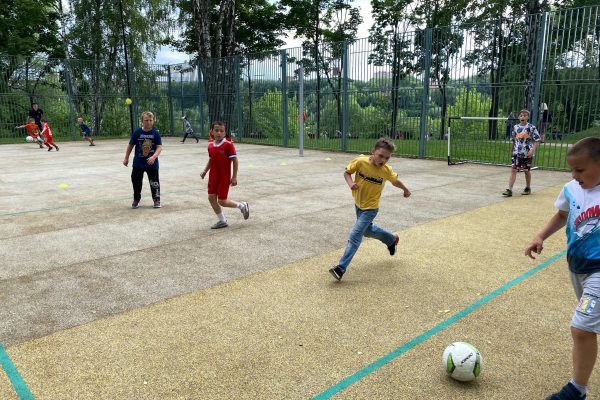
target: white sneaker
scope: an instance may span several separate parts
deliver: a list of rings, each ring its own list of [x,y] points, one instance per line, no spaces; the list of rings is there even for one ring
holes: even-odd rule
[[[218,229],[228,227],[228,223],[223,221],[219,221],[210,227],[212,228],[210,229]]]
[[[250,214],[249,207],[248,203],[247,202],[243,202],[241,203],[245,206],[241,209],[241,211],[245,220],[247,220],[248,219]]]

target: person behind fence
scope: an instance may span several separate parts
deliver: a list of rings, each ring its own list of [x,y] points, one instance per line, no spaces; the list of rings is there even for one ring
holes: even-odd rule
[[[532,253],[540,254],[543,249],[543,241],[566,225],[567,249],[567,260],[570,278],[576,296],[579,301],[572,316],[570,329],[573,343],[572,354],[573,371],[571,380],[560,391],[549,396],[547,400],[585,399],[588,382],[596,361],[598,349],[597,336],[600,331],[600,159],[600,137],[587,137],[574,144],[567,153],[566,161],[570,168],[573,179],[565,185],[555,201],[555,206],[558,210],[525,248],[524,254],[534,260]]]
[[[198,138],[195,134],[191,125],[186,116],[182,116],[181,119],[184,125],[184,133],[183,138],[180,143],[184,143],[189,134],[190,135],[196,140],[196,143],[200,142]]]
[[[524,190],[520,193],[523,195],[529,195],[531,192],[531,166],[534,155],[540,141],[540,136],[535,126],[529,123],[529,111],[524,109],[519,112],[519,123],[514,126],[511,136],[512,148],[512,168],[508,188],[501,194],[507,198],[513,195],[513,187],[516,180],[517,171],[524,171],[526,183]]]
[[[541,143],[545,143],[545,139],[546,129],[549,122],[552,122],[552,114],[550,110],[548,108],[547,103],[542,103],[540,107],[539,124],[539,131],[541,139]]]
[[[83,116],[82,118],[81,116],[77,118],[77,122],[79,125],[81,134],[86,141],[90,142],[89,146],[95,146],[94,141],[92,137],[92,133],[90,128],[84,123]]]
[[[38,126],[40,133],[43,129],[43,125],[42,121],[43,115],[44,113],[42,109],[40,109],[38,103],[32,103],[32,107],[29,111],[28,115],[35,120],[35,122]]]
[[[48,151],[51,151],[53,146],[57,151],[59,151],[59,147],[54,143],[53,135],[50,128],[48,122],[43,118],[42,117],[41,121],[43,129],[42,130],[42,135],[44,139],[44,145],[48,146]]]
[[[208,199],[214,212],[217,216],[218,220],[215,224],[211,226],[211,229],[218,229],[227,227],[228,223],[222,211],[222,207],[237,208],[241,211],[244,219],[249,219],[249,206],[247,202],[241,201],[235,201],[228,199],[229,186],[237,186],[238,161],[236,151],[233,142],[226,139],[226,132],[225,123],[218,121],[213,122],[211,131],[214,137],[214,141],[208,144],[209,159],[204,169],[199,175],[203,180],[205,176],[210,170],[208,185]]]
[[[509,114],[506,121],[505,126],[505,137],[506,139],[510,139],[514,126],[515,125],[517,120],[515,117],[513,112],[509,110]]]
[[[39,129],[33,118],[29,117],[27,123],[23,125],[19,126],[16,126],[17,129],[24,128],[28,131],[28,136],[30,136],[34,139],[32,140],[39,145],[39,148],[44,148],[43,144],[43,141],[41,137]]]
[[[400,181],[388,162],[395,149],[395,145],[389,137],[379,138],[375,144],[369,156],[361,155],[350,162],[344,172],[344,179],[351,190],[355,204],[356,221],[350,232],[348,242],[344,252],[338,264],[329,270],[330,274],[339,281],[346,272],[348,267],[359,247],[364,237],[369,237],[377,239],[386,245],[390,255],[394,256],[400,237],[372,223],[379,211],[379,201],[386,181],[403,190],[405,199],[412,194],[407,187]]]
[[[135,130],[131,135],[122,164],[128,166],[130,154],[135,147],[131,178],[133,189],[133,201],[131,207],[137,210],[141,198],[141,194],[144,172],[147,174],[150,186],[151,194],[155,208],[161,208],[160,195],[159,166],[159,162],[158,158],[162,150],[162,140],[159,131],[153,127],[154,123],[154,113],[147,111],[141,113],[141,117],[142,127]]]

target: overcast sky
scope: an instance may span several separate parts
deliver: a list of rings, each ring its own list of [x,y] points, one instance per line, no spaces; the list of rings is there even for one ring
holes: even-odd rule
[[[370,0],[354,0],[351,5],[360,8],[364,22],[358,27],[357,38],[363,38],[368,37],[368,30],[372,24],[371,9]],[[158,53],[156,59],[156,64],[175,64],[184,62],[189,60],[190,57],[186,54],[175,51],[168,46],[163,46]],[[284,39],[286,43],[283,48],[289,48],[300,47],[302,41],[298,39],[293,39],[290,34],[290,37]]]

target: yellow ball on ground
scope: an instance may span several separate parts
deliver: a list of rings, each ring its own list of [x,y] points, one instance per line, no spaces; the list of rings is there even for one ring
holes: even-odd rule
[[[130,98],[126,98],[125,100],[125,104],[127,105],[131,105],[132,103],[132,99]]]

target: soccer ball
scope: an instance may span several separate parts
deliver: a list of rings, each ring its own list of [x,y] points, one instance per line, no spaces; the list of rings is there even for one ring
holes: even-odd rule
[[[31,136],[27,136],[26,139],[27,142],[33,142],[34,140],[35,139]]]
[[[449,376],[456,380],[465,382],[474,380],[481,372],[483,361],[481,354],[473,345],[465,342],[455,342],[447,346],[443,353],[442,362],[443,362],[443,366]]]

